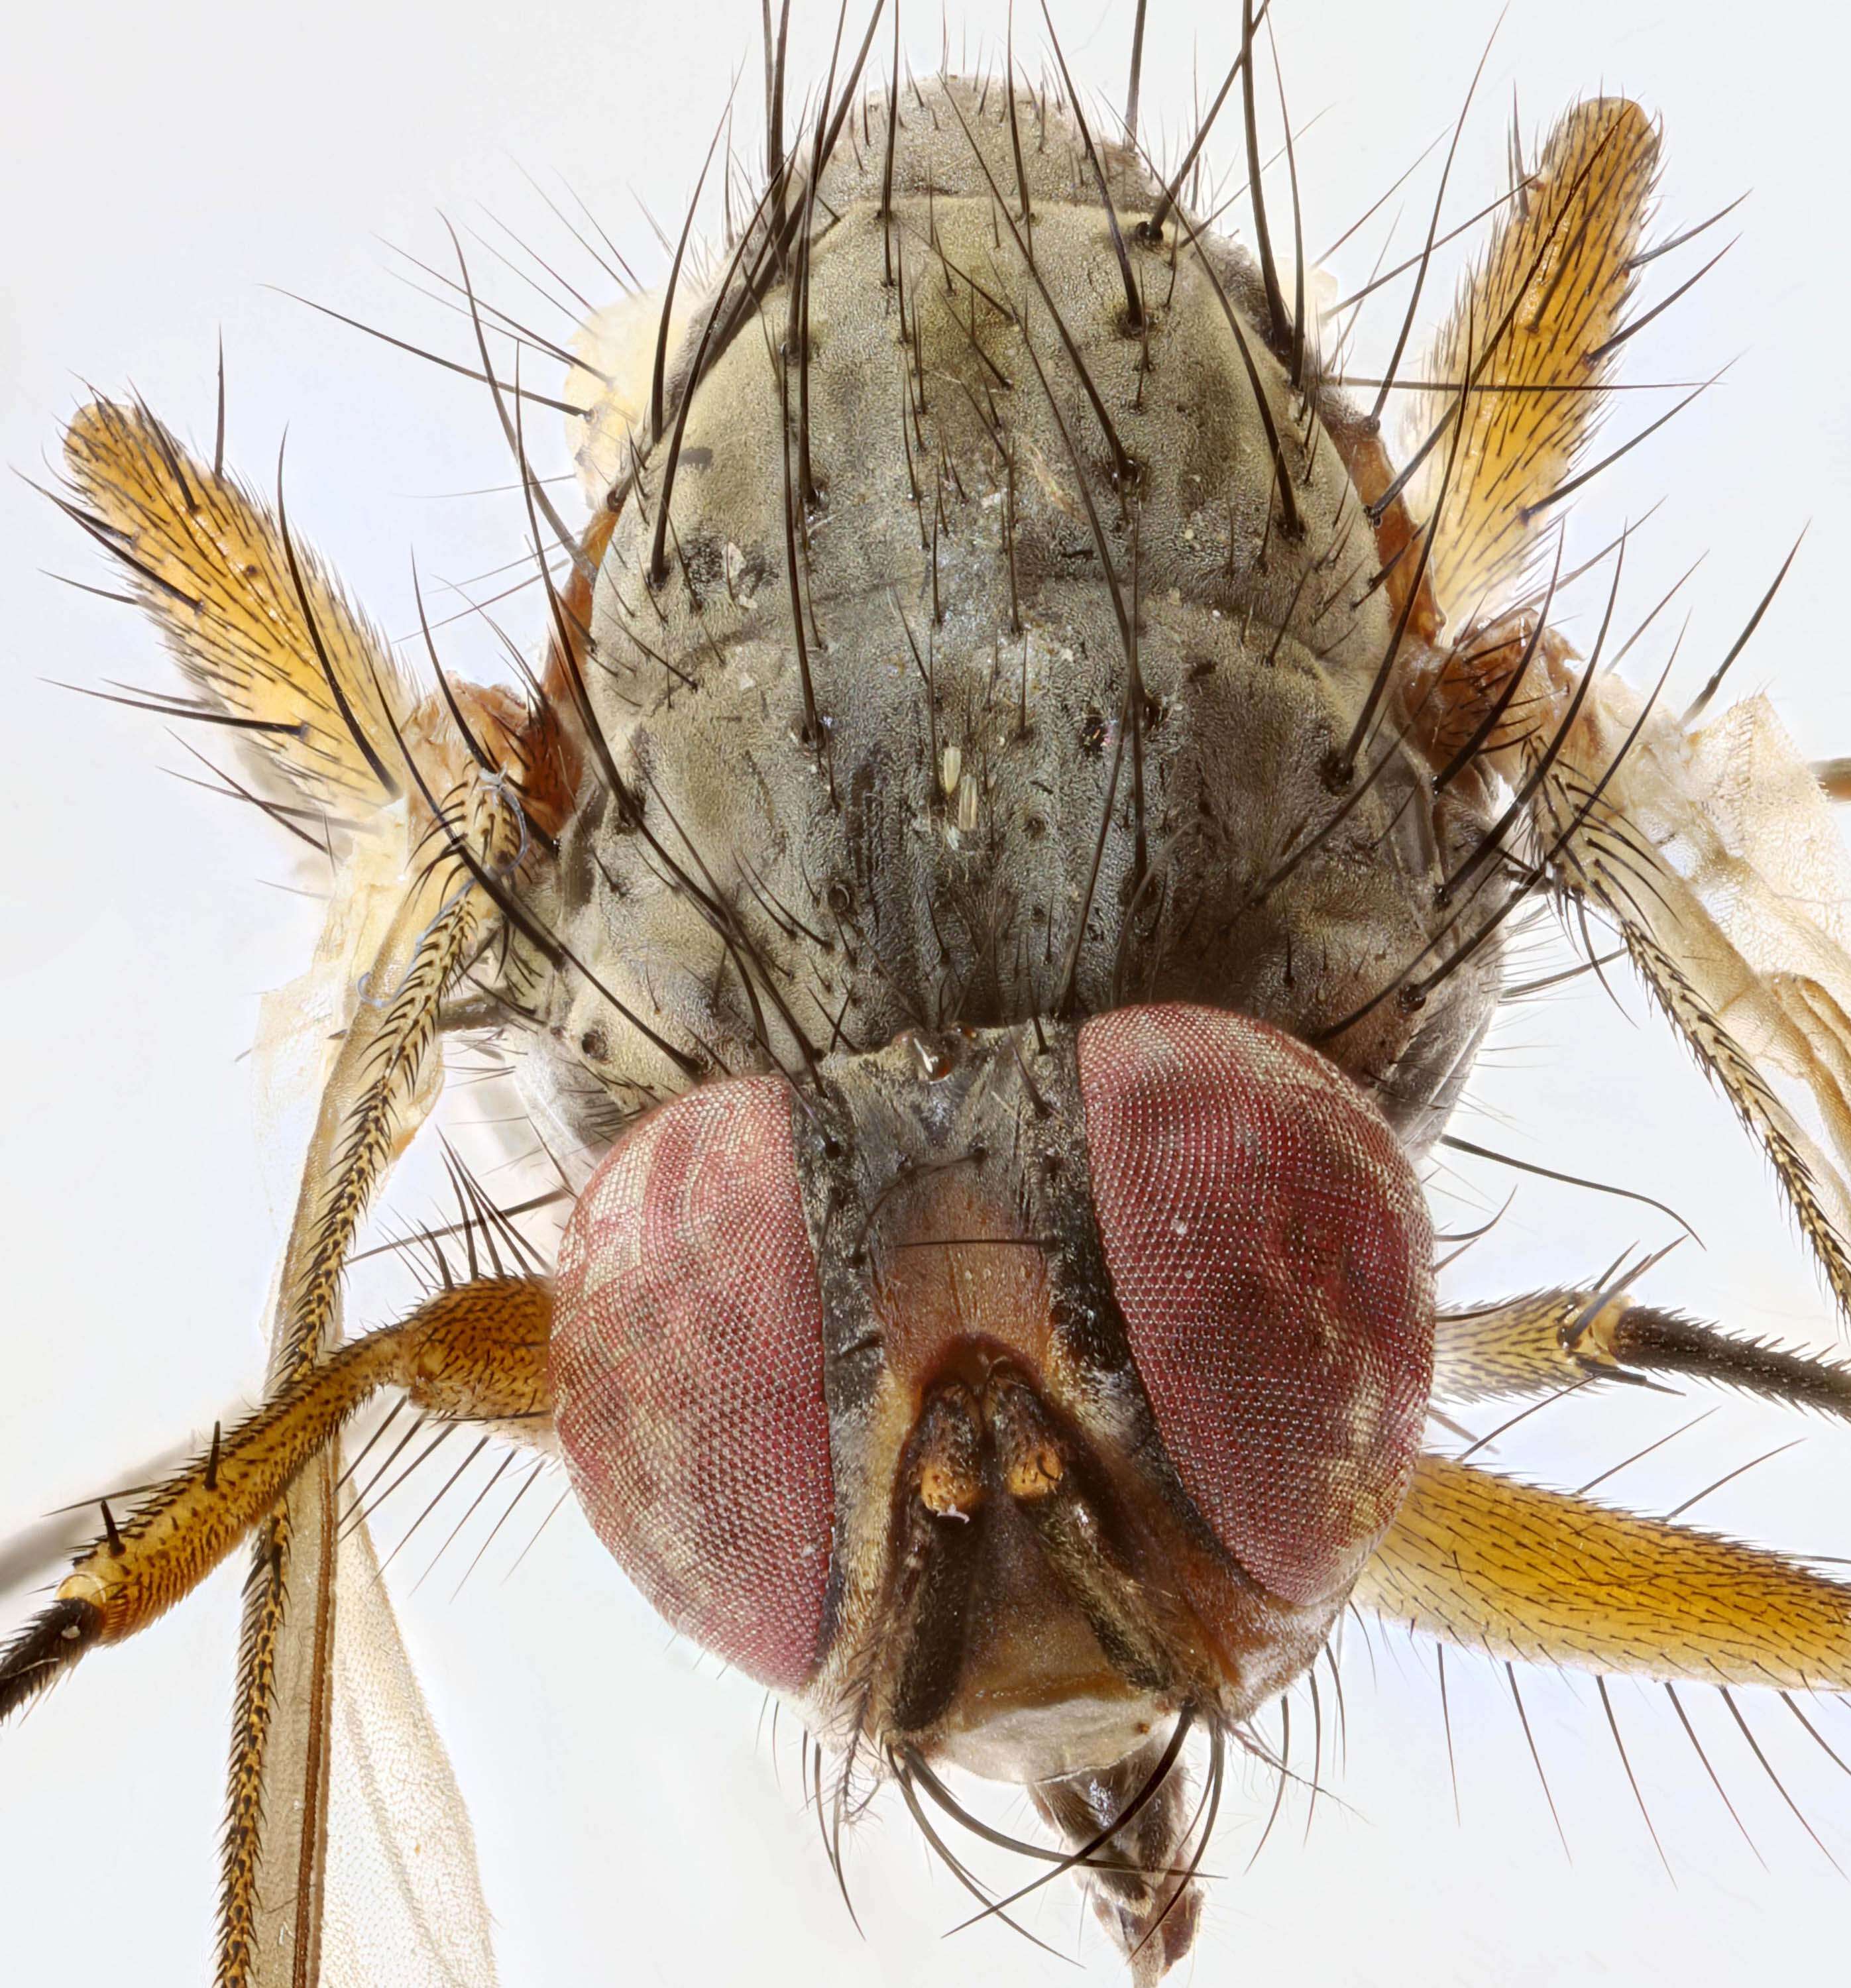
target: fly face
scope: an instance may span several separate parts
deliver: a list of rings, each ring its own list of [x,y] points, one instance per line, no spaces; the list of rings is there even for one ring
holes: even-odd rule
[[[813,1085],[760,1076],[713,1082],[658,1110],[621,1140],[578,1199],[563,1247],[551,1353],[556,1421],[580,1505],[643,1594],[691,1639],[797,1701],[810,1726],[849,1758],[934,1787],[946,1763],[1027,1787],[1054,1820],[1072,1807],[1077,1854],[1146,1810],[1139,1831],[1115,1853],[1100,1911],[1129,1956],[1180,1957],[1196,1912],[1180,1873],[1190,1814],[1169,1736],[1203,1719],[1220,1741],[1294,1681],[1317,1654],[1409,1482],[1431,1377],[1431,1235],[1417,1179],[1389,1128],[1341,1072],[1281,1033],[1223,1012],[1175,1005],[1122,1008],[1088,1023],[903,1035],[884,1051],[826,1062]]]
[[[1555,640],[1540,588],[1487,605],[1466,532],[1427,522],[1474,490],[1470,516],[1523,538],[1541,491],[1489,504],[1479,414],[1508,380],[1457,390],[1498,347],[1501,309],[1463,302],[1424,373],[1423,423],[1391,462],[1359,409],[1298,368],[1282,166],[1271,197],[1276,303],[1258,263],[1191,219],[1140,228],[1159,183],[1093,119],[1106,202],[1065,90],[832,85],[841,143],[787,130],[789,232],[736,205],[742,271],[685,279],[657,415],[639,390],[587,407],[577,437],[598,520],[563,567],[543,696],[471,693],[454,681],[398,697],[347,629],[330,661],[296,612],[302,543],[276,529],[268,604],[294,641],[294,714],[259,741],[331,747],[360,805],[287,789],[296,820],[352,829],[397,921],[335,961],[330,1057],[428,982],[441,1026],[495,1017],[574,1204],[554,1292],[502,1263],[468,1301],[420,1314],[339,1354],[330,1272],[286,1286],[279,1330],[321,1329],[279,1401],[328,1415],[325,1395],[370,1366],[422,1412],[504,1428],[556,1415],[573,1486],[601,1537],[662,1615],[697,1646],[772,1686],[846,1765],[837,1821],[874,1778],[940,1839],[959,1770],[1024,1789],[1148,1976],[1189,1949],[1201,1902],[1186,1761],[1206,1744],[1211,1826],[1233,1746],[1270,1773],[1304,1770],[1252,1723],[1288,1703],[1345,1602],[1510,1658],[1740,1683],[1687,1619],[1603,1637],[1603,1609],[1633,1591],[1741,1595],[1756,1675],[1837,1679],[1831,1594],[1792,1565],[1700,1560],[1650,1570],[1575,1503],[1518,1499],[1521,1486],[1415,1453],[1427,1399],[1679,1371],[1718,1356],[1604,1286],[1574,1299],[1514,1376],[1482,1364],[1517,1307],[1435,1313],[1421,1182],[1505,979],[1507,909],[1548,887],[1623,932],[1697,1043],[1724,1007],[1769,1080],[1746,1087],[1829,1266],[1843,1155],[1829,1112],[1800,1145],[1772,1114],[1774,1079],[1830,1061],[1836,967],[1822,947],[1718,1003],[1723,951],[1692,948],[1726,904],[1677,898],[1652,854],[1725,824],[1717,874],[1758,912],[1763,845],[1742,854],[1741,784],[1703,789],[1748,729],[1683,743]],[[229,1934],[227,1979],[313,1977],[315,1829],[264,1849],[236,1880],[270,1916]],[[1552,233],[1552,193],[1518,273],[1558,269],[1565,242],[1606,244],[1645,200],[1650,157],[1637,123],[1612,120],[1552,183],[1599,188],[1599,224]],[[8,1688],[89,1634],[152,1527],[117,1502],[51,1632],[8,1651]],[[215,502],[222,479],[124,410],[84,495],[107,515],[121,462]],[[258,1465],[245,1431],[201,1442],[185,1508],[210,1527]],[[530,367],[494,347],[519,468],[518,501],[545,540]],[[718,1834],[743,1778],[693,1760],[708,1734],[680,1732],[662,1770],[699,1782],[695,1821]],[[367,1124],[383,1149],[408,1138],[434,1073],[407,1056]],[[1526,1614],[1487,1547],[1531,1535],[1552,1606]],[[1774,1361],[1723,1375],[1833,1405],[1829,1377]],[[337,1736],[322,1848],[337,1858],[353,1822]],[[320,1963],[323,1982],[378,1977],[378,1949]],[[298,1564],[311,1566],[312,1476],[294,1480]],[[607,1774],[574,1809],[575,1844],[611,1806]],[[1267,1897],[1291,1942],[1328,1892],[1289,1914],[1272,1865]],[[1427,442],[1403,519],[1385,479]],[[1775,874],[1784,906],[1827,903],[1810,879]],[[376,1616],[343,1588],[333,1645]],[[751,297],[702,353],[715,295]],[[1427,1859],[1389,1900],[1430,1910]]]

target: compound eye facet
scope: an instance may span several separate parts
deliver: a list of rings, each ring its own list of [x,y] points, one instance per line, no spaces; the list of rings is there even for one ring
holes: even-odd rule
[[[1116,1010],[1088,1022],[1078,1035],[1079,1067],[1095,1210],[1112,1283],[1162,1438],[1186,1492],[1225,1550],[1270,1592],[1306,1605],[1343,1590],[1399,1506],[1413,1464],[1430,1384],[1433,1326],[1430,1224],[1417,1177],[1386,1125],[1348,1079],[1311,1049],[1250,1018],[1203,1008],[1153,1005]]]
[[[782,1079],[753,1077],[701,1087],[639,1121],[608,1155],[578,1200],[562,1244],[551,1355],[557,1423],[576,1494],[601,1538],[644,1595],[674,1627],[763,1682],[794,1691],[811,1675],[819,1651],[831,1557],[832,1482],[824,1387],[821,1307],[814,1259],[804,1219],[790,1127],[790,1091]]]

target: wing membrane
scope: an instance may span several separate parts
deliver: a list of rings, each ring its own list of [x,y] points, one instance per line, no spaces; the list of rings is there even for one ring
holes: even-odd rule
[[[343,1898],[340,1925],[370,1925],[381,1939],[394,1897],[411,1915],[397,1944],[428,1949],[427,1973],[390,1978],[458,1983],[492,1980],[492,1971],[459,1972],[427,1937],[448,1922],[408,1880],[416,1861],[397,1871],[378,1763],[397,1760],[402,1789],[427,1829],[435,1812],[461,1805],[387,1603],[361,1533],[339,1543],[332,1452],[271,1520],[254,1547],[231,1770],[232,1817],[224,1867],[219,1988],[333,1988],[322,1962],[332,1729],[338,1699],[351,1818],[333,1829],[365,1900]],[[324,948],[321,969],[343,993],[347,1025],[322,1095],[283,1269],[272,1351],[272,1379],[280,1381],[339,1336],[340,1276],[355,1229],[375,1185],[434,1107],[442,1077],[436,1029],[441,1001],[481,942],[490,916],[485,894],[459,855],[442,854],[414,867],[396,896],[378,891],[371,923],[384,927],[365,978],[351,975],[367,922]],[[488,1950],[466,1935],[470,1898],[481,1918],[469,1832],[452,1817],[444,1832],[452,1866],[438,1887],[463,1915],[443,1937]],[[342,1641],[351,1632],[362,1640],[350,1662]],[[303,988],[303,1013],[314,1013],[313,989]],[[369,1885],[392,1881],[375,1900]],[[377,1687],[380,1705],[362,1702]]]
[[[194,462],[147,410],[99,402],[80,411],[66,436],[66,462],[83,507],[67,506],[121,563],[191,682],[306,800],[338,818],[367,822],[343,854],[314,969],[268,1010],[259,1055],[266,1089],[300,1079],[318,1098],[275,1300],[269,1381],[273,1391],[340,1338],[340,1279],[358,1222],[392,1161],[429,1116],[442,1085],[439,1009],[496,925],[490,881],[513,874],[526,850],[526,828],[514,790],[438,706],[411,706],[381,637],[285,524],[222,470]],[[340,1537],[338,1445],[325,1452],[261,1527],[254,1544],[239,1663],[222,1878],[218,1988],[323,1988],[383,1980],[472,1988],[494,1980],[468,1820],[413,1674],[363,1526]]]
[[[327,1857],[317,1988],[493,1988],[496,1978],[489,1915],[478,1873],[474,1834],[449,1760],[420,1689],[362,1518],[340,1540],[337,1587],[340,1629],[334,1642]]]
[[[1843,945],[1851,877],[1825,798],[1763,699],[1747,700],[1703,731],[1691,732],[1611,674],[1599,679],[1540,796],[1542,827],[1559,881],[1598,904],[1619,928],[1633,962],[1668,1016],[1766,1151],[1843,1313],[1851,1317],[1851,960]]]

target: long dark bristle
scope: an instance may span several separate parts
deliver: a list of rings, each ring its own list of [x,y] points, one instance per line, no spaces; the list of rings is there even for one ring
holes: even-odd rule
[[[1435,793],[1443,793],[1475,759],[1498,727],[1526,677],[1548,624],[1548,617],[1559,582],[1563,541],[1558,534],[1555,560],[1544,603],[1514,669],[1479,723],[1446,765],[1433,777]]]
[[[1258,146],[1253,53],[1254,23],[1251,0],[1243,0],[1242,92],[1250,202],[1254,220],[1256,248],[1267,304],[1269,340],[1276,353],[1282,349],[1288,329],[1267,221],[1263,187],[1263,167]]]
[[[1098,388],[1038,270],[1017,225],[1009,215],[989,166],[953,94],[947,93],[946,100],[962,126],[973,154],[986,182],[1041,296],[1071,364],[1085,394],[1113,458],[1115,479],[1127,487],[1135,479],[1135,466],[1105,407]]]
[[[1654,306],[1627,323],[1586,356],[1584,363],[1590,367],[1598,365],[1676,304],[1724,259],[1740,240],[1739,236],[1731,240],[1690,277]]]
[[[1671,1682],[1666,1681],[1663,1687],[1683,1731],[1718,1797],[1748,1848],[1765,1871],[1767,1863],[1719,1778]]]
[[[1251,393],[1264,431],[1274,468],[1274,491],[1278,499],[1285,532],[1294,539],[1302,536],[1304,525],[1294,490],[1296,478],[1286,459],[1277,422],[1259,375],[1246,334],[1212,259],[1202,247],[1198,230],[1190,232],[1188,245],[1196,254],[1197,265],[1207,277],[1237,347]]]
[[[1291,198],[1294,244],[1294,282],[1289,375],[1294,390],[1303,390],[1307,339],[1305,316],[1306,270],[1303,221],[1292,133],[1276,43],[1269,23],[1267,32],[1278,96]]]
[[[1167,1920],[1187,1893],[1200,1870],[1213,1837],[1224,1788],[1226,1767],[1225,1739],[1218,1721],[1210,1728],[1210,1750],[1200,1831],[1196,1845],[1184,1871],[1178,1875],[1168,1898],[1129,1956],[1135,1964],[1137,1955],[1158,1936]]]
[[[658,320],[651,377],[650,407],[650,445],[661,438],[664,424],[665,374],[673,307],[686,250],[705,184],[726,120],[722,117],[707,148],[674,252],[665,287]],[[726,115],[729,116],[733,101],[729,93]]]
[[[1416,318],[1420,298],[1435,248],[1447,185],[1474,97],[1491,52],[1491,42],[1489,39],[1473,75],[1453,129],[1435,198],[1426,237],[1416,264],[1416,277],[1389,361],[1383,369],[1382,382],[1372,411],[1372,418],[1379,420]]]
[[[1006,100],[1010,131],[1011,147],[1020,201],[1023,236],[1031,258],[1033,252],[1033,218],[1029,184],[1022,149],[1017,99],[1017,73],[1013,56],[1013,0],[1010,0],[1006,43],[1006,61],[1008,86]]]
[[[897,1761],[892,1763],[894,1778],[909,1814],[930,1849],[958,1883],[987,1909],[990,1895],[951,1850],[926,1812],[914,1787],[915,1767]],[[1005,1912],[997,1913],[1000,1922],[1034,1946],[1063,1960],[1068,1957],[1032,1934]]]
[[[1248,53],[1247,37],[1244,35],[1243,43],[1206,116],[1201,120],[1178,168],[1169,182],[1148,221],[1141,228],[1151,240],[1160,240],[1169,216],[1178,204],[1182,188],[1195,168],[1216,120],[1234,84],[1245,74]],[[1271,0],[1264,0],[1254,25],[1265,19]]]
[[[343,725],[387,798],[394,800],[403,792],[400,782],[388,769],[354,711],[337,671],[334,668],[316,620],[287,519],[283,483],[283,465],[286,435],[279,448],[276,492],[278,533],[283,549],[289,576],[318,664]]]
[[[519,348],[515,350],[514,408],[512,415],[489,360],[486,330],[477,305],[466,260],[454,229],[446,222],[458,261],[459,281],[469,306],[482,367],[482,377],[489,387],[490,398],[532,509],[537,505],[558,544],[588,580],[594,579],[577,533],[567,524],[543,486],[537,485],[526,460],[519,430],[523,398],[519,390]],[[541,543],[536,528],[534,539],[536,555]]]
[[[1071,102],[1072,110],[1104,208],[1125,299],[1125,330],[1135,335],[1145,328],[1141,295],[1133,276],[1126,248],[1104,168],[1066,63],[1065,56],[1047,8],[1047,0],[1041,0],[1043,13],[1057,63]]]
[[[1137,148],[1147,0],[1137,0],[1126,92],[1126,106],[1124,119],[1128,144],[1134,150]]]
[[[773,351],[769,355],[777,376],[780,410],[780,453],[786,575],[790,597],[792,631],[796,647],[804,706],[804,742],[821,756],[826,748],[819,717],[807,644],[805,638],[804,607],[799,573],[796,519],[797,495],[794,486],[790,455],[789,376],[789,355]]]
[[[1543,1166],[1448,1133],[1442,1134],[1439,1143],[1449,1149],[1571,1186],[1635,1202],[1665,1215],[1696,1240],[1697,1232],[1687,1220],[1669,1204],[1640,1192],[1614,1184]]]
[[[783,189],[787,162],[783,144],[783,125],[786,85],[786,65],[790,0],[781,0],[775,48],[770,37],[769,0],[764,0],[766,110],[766,187],[771,195],[774,235],[781,235],[783,217]]]
[[[884,282],[891,287],[895,281],[892,259],[892,193],[894,166],[899,117],[898,88],[900,7],[896,0],[894,12],[892,66],[888,91],[880,213],[883,233]]]
[[[1388,644],[1359,710],[1352,731],[1332,767],[1332,783],[1338,788],[1347,786],[1354,776],[1356,759],[1369,734],[1379,707],[1387,690],[1413,615],[1421,596],[1433,546],[1443,527],[1447,502],[1460,449],[1466,431],[1469,395],[1462,389],[1457,397],[1453,437],[1432,512],[1420,534],[1420,548],[1413,573],[1396,618]],[[1467,357],[1467,374],[1470,377],[1474,325],[1468,309],[1465,349]]]
[[[1119,1859],[1101,1858],[1098,1854],[1115,1841],[1161,1792],[1176,1766],[1196,1717],[1193,1707],[1186,1706],[1178,1716],[1165,1750],[1130,1800],[1116,1817],[1071,1851],[1056,1854],[1050,1868],[950,1930],[959,1932],[990,1917],[999,1915],[1064,1875],[1077,1870],[1115,1872],[1149,1878],[1183,1876],[1183,1867],[1153,1868]],[[958,1819],[966,1820],[960,1809]]]
[[[1507,1661],[1504,1666],[1524,1735],[1565,1855],[1572,1860],[1566,1832],[1541,1760],[1540,1752],[1522,1700],[1514,1664]]]
[[[651,587],[659,588],[668,577],[666,548],[671,503],[688,418],[731,289],[753,242],[754,230],[760,217],[773,211],[774,189],[780,194],[775,212],[782,212],[781,194],[787,168],[781,167],[777,176],[766,185],[740,235],[739,242],[707,313],[680,401],[656,502],[657,516],[647,575]]]
[[[1778,1775],[1730,1689],[1726,1685],[1719,1688],[1719,1695],[1761,1769],[1785,1806],[1827,1861],[1841,1878],[1846,1875],[1843,1866],[1823,1841]]]

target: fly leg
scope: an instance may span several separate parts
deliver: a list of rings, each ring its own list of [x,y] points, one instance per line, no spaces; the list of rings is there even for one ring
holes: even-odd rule
[[[266,1392],[293,1407],[235,1513],[220,1495],[225,1457],[114,1543],[107,1538],[80,1567],[99,1587],[67,1597],[98,1611],[38,1626],[30,1658],[13,1652],[15,1692],[164,1606],[243,1531],[252,1539],[235,1685],[222,1877],[217,1988],[315,1978],[323,1910],[339,1543],[337,1432],[349,1385],[379,1384],[368,1353],[324,1374],[339,1341],[340,1278],[358,1224],[394,1160],[431,1114],[442,1086],[443,1017],[463,979],[508,944],[518,902],[568,808],[571,747],[549,718],[497,691],[442,682],[440,695],[415,698],[382,637],[286,522],[280,487],[272,511],[215,460],[196,460],[146,408],[100,401],[80,411],[66,434],[67,512],[121,564],[130,593],[155,621],[201,702],[178,714],[225,719],[255,762],[258,800],[278,822],[326,853],[337,874],[316,965],[267,1021],[259,1051],[277,1074],[294,1061],[319,1066],[320,1102],[280,1280]],[[385,1630],[401,1692],[416,1693],[394,1627]],[[359,1520],[349,1557],[369,1555]]]
[[[1640,106],[1622,98],[1595,96],[1565,113],[1524,172],[1492,239],[1413,377],[1422,381],[1409,411],[1408,500],[1415,516],[1430,521],[1428,571],[1442,608],[1456,628],[1518,593],[1599,422],[1636,282],[1636,257],[1650,211],[1659,167],[1659,130]],[[1455,458],[1450,482],[1443,468],[1449,452]]]
[[[538,1279],[495,1276],[442,1291],[400,1323],[342,1345],[298,1371],[263,1406],[120,1519],[103,1506],[103,1534],[79,1558],[51,1603],[0,1655],[0,1719],[25,1705],[94,1645],[119,1641],[146,1626],[188,1593],[272,1513],[306,1466],[326,1450],[346,1420],[381,1386],[396,1386],[435,1418],[543,1424],[551,1415],[547,1365],[553,1302],[550,1283]]]
[[[1442,1313],[1436,1322],[1433,1395],[1451,1404],[1539,1395],[1593,1379],[1653,1382],[1692,1380],[1727,1387],[1780,1405],[1810,1408],[1851,1420],[1851,1371],[1843,1364],[1726,1332],[1714,1324],[1638,1303],[1621,1286],[1609,1285],[1538,1292],[1492,1305]]]
[[[1708,1684],[1839,1692],[1851,1690],[1851,1587],[1773,1552],[1718,1538],[1690,1527],[1616,1510],[1585,1497],[1518,1483],[1460,1462],[1431,1456],[1420,1458],[1405,1503],[1361,1575],[1353,1595],[1356,1605],[1446,1641],[1502,1658]]]
[[[1721,1685],[1851,1692],[1851,1587],[1778,1553],[1497,1476],[1467,1462],[1429,1455],[1419,1459],[1406,1499],[1356,1584],[1355,1603],[1390,1620],[1496,1657]],[[1541,1292],[1489,1306],[1443,1314],[1436,1322],[1435,1398],[1452,1401],[1525,1397],[1602,1378],[1646,1383],[1695,1379],[1851,1420],[1851,1374],[1843,1365],[1730,1334],[1713,1325],[1633,1301],[1627,1276],[1600,1285]]]
[[[1501,806],[1492,832],[1440,880],[1447,925],[1420,957],[1399,963],[1378,996],[1418,1008],[1447,976],[1477,956],[1514,908],[1545,885],[1610,923],[1651,995],[1764,1150],[1843,1311],[1851,1317],[1851,959],[1830,910],[1851,894],[1842,846],[1818,781],[1760,697],[1705,719],[1721,670],[1683,714],[1602,667],[1602,641],[1584,661],[1548,620],[1552,595],[1531,585],[1564,500],[1604,464],[1582,464],[1626,340],[1660,309],[1632,308],[1658,166],[1659,132],[1636,104],[1597,96],[1569,111],[1518,181],[1508,212],[1418,371],[1405,466],[1369,505],[1385,521],[1392,493],[1423,520],[1420,563],[1453,638],[1450,650],[1412,644],[1396,691],[1406,741],[1424,756],[1438,789],[1482,786]],[[1782,566],[1723,666],[1725,671],[1758,624],[1788,568]],[[1624,542],[1616,549],[1609,617],[1618,595]]]

